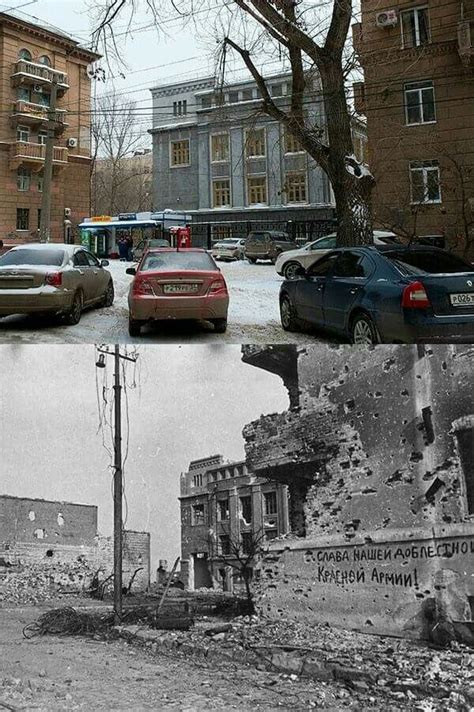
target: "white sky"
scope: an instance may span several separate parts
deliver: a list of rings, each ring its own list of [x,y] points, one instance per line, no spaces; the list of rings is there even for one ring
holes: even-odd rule
[[[150,531],[152,539],[152,570],[156,568],[160,557],[172,562],[179,553],[179,488],[180,472],[187,470],[190,460],[220,453],[227,459],[242,459],[244,455],[243,426],[263,413],[282,412],[288,408],[288,395],[279,377],[242,363],[240,346],[166,346],[139,346],[140,355],[136,372],[137,388],[128,390],[130,429],[129,453],[125,468],[125,485],[128,513],[126,523],[128,529]],[[96,353],[93,345],[0,345],[0,494],[99,505],[99,532],[111,535],[113,518],[110,458],[102,444],[102,435],[98,432],[97,375],[100,393],[104,376],[110,386],[113,375],[113,358],[107,356],[107,370],[95,369]],[[131,363],[126,370],[131,384],[134,369]],[[124,441],[127,434],[124,402]],[[111,443],[109,430],[106,443]]]

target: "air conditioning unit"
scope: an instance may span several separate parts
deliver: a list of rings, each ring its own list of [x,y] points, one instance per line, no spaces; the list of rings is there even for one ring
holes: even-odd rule
[[[66,218],[71,216],[72,211],[71,208],[66,207],[65,209],[64,207],[64,215]]]
[[[43,85],[39,84],[35,84],[33,87],[33,91],[36,93],[43,93],[44,90]]]
[[[73,148],[77,147],[78,143],[78,142],[77,138],[68,138],[67,141],[67,147],[69,148]]]
[[[379,27],[391,27],[395,26],[398,22],[398,16],[396,10],[388,10],[381,12],[377,13],[376,18],[376,25]]]

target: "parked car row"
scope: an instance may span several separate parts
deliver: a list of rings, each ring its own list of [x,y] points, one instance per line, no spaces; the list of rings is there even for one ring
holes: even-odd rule
[[[317,242],[317,249],[311,249],[313,243],[288,257],[296,266],[282,282],[278,299],[283,330],[294,331],[310,326],[329,330],[357,344],[406,343],[436,340],[474,342],[474,266],[453,254],[435,247],[402,245],[390,234],[375,234],[373,246],[330,249],[334,235]],[[83,309],[92,306],[110,307],[114,299],[114,286],[107,260],[99,260],[82,246],[58,244],[30,244],[15,247],[0,257],[0,317],[13,314],[55,315],[68,324],[78,324]],[[193,248],[182,250],[166,247],[146,249],[138,264],[125,270],[133,277],[128,296],[130,336],[138,337],[145,324],[156,321],[190,319],[211,321],[217,333],[226,332],[229,294],[225,278],[211,255],[205,249]]]
[[[247,259],[250,263],[255,264],[259,260],[271,261],[274,265],[281,253],[298,248],[296,243],[290,239],[289,235],[283,231],[263,230],[259,231],[250,232],[246,238],[227,238],[215,243],[212,248],[211,253],[216,260],[234,260]]]

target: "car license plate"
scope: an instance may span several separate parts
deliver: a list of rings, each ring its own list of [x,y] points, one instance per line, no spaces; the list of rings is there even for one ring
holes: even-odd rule
[[[452,306],[474,306],[474,292],[470,293],[464,293],[450,294],[450,300]]]
[[[198,291],[199,285],[194,283],[189,284],[164,284],[163,290],[165,294],[174,294],[191,293],[195,293]]]

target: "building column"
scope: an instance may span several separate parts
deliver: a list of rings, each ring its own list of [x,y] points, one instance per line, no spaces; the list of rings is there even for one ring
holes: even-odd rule
[[[262,505],[262,497],[261,486],[259,485],[253,485],[251,491],[252,513],[252,530],[253,534],[258,536],[263,533],[264,527]]]
[[[279,484],[277,488],[277,497],[278,519],[278,535],[286,534],[290,531],[288,499],[288,486],[286,485]]]
[[[238,542],[240,535],[239,508],[240,510],[238,494],[236,486],[229,491],[229,534],[232,541]]]

